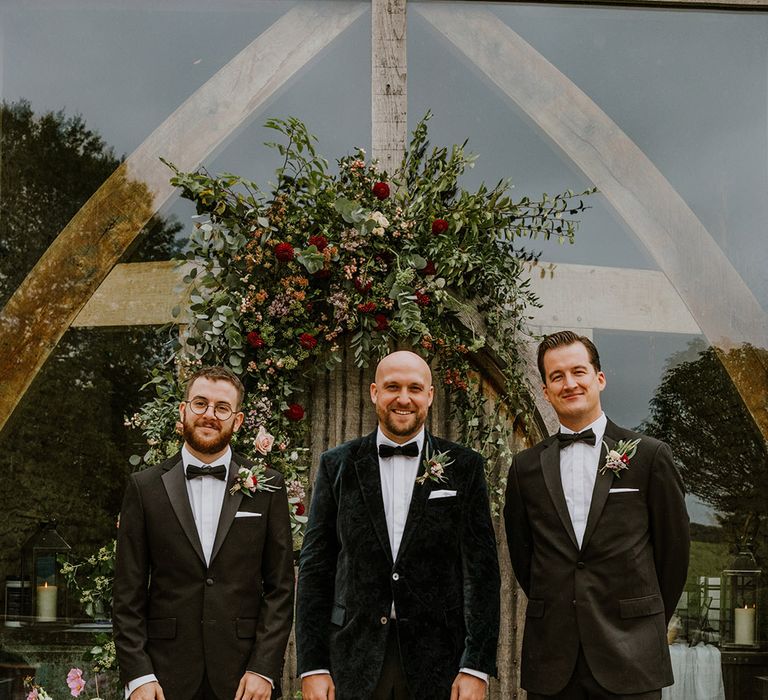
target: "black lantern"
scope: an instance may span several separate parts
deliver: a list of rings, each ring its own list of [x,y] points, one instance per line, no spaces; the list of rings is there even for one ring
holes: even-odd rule
[[[28,596],[23,606],[31,615],[35,622],[53,622],[60,618],[66,617],[67,608],[66,584],[60,572],[59,557],[67,557],[71,549],[56,530],[56,520],[39,523],[36,533],[29,538],[22,548],[21,581],[29,581]]]
[[[762,571],[748,545],[742,549],[722,575],[721,626],[721,640],[724,647],[748,649],[760,647],[760,637],[758,625],[760,610],[760,599],[762,588]]]

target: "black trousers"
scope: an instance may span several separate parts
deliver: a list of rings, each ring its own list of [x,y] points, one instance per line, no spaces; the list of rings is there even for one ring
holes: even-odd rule
[[[576,666],[572,676],[563,690],[553,695],[543,695],[527,692],[528,700],[658,700],[662,697],[660,689],[638,694],[614,694],[601,687],[594,678],[580,647]]]
[[[408,690],[407,683],[401,659],[397,631],[397,624],[395,620],[390,620],[384,661],[380,678],[372,696],[370,700],[411,700],[411,696]]]

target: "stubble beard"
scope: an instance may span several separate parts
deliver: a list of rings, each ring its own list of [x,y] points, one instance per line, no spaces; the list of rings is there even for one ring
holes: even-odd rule
[[[390,434],[400,437],[410,437],[417,433],[425,423],[426,416],[422,416],[417,412],[411,415],[411,419],[406,424],[400,423],[396,423],[393,419],[393,414],[388,410],[384,410],[377,413],[380,421]]]

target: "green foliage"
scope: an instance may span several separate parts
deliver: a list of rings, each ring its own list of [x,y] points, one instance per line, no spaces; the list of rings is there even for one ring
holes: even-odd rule
[[[301,406],[317,368],[333,367],[340,360],[342,344],[349,343],[359,366],[372,364],[394,347],[410,346],[434,364],[437,381],[450,393],[453,416],[465,442],[476,445],[487,457],[506,462],[508,455],[507,423],[497,406],[489,404],[472,370],[478,352],[493,352],[505,375],[507,393],[500,399],[509,415],[523,415],[530,408],[517,345],[526,326],[526,309],[539,303],[529,287],[528,272],[537,258],[514,245],[517,239],[540,236],[571,240],[577,223],[572,218],[586,207],[570,192],[536,201],[510,199],[507,181],[469,193],[458,185],[462,175],[476,160],[460,146],[429,149],[426,116],[418,125],[399,169],[391,174],[378,171],[361,150],[338,160],[338,173],[330,173],[304,124],[294,118],[268,120],[267,125],[282,137],[270,145],[284,158],[269,192],[232,174],[182,173],[174,168],[172,181],[196,206],[199,215],[186,259],[193,267],[186,280],[192,287],[185,364],[226,364],[243,377],[247,390],[245,430],[240,431],[239,450],[254,454],[253,436],[261,425],[277,439],[269,460],[287,475],[295,529],[298,533],[308,472],[305,420],[291,420],[289,406]],[[152,444],[148,460],[153,462],[165,441],[176,441],[169,422],[150,428],[163,406],[179,399],[170,383],[155,379],[162,390],[139,418]],[[502,493],[503,483],[492,482],[494,493]]]

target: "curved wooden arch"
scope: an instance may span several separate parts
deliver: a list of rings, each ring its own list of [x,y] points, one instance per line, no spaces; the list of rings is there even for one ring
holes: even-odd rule
[[[288,11],[186,100],[112,174],[64,228],[0,312],[0,430],[71,323],[151,217],[172,196],[174,189],[169,182],[169,170],[158,160],[161,156],[175,163],[182,171],[191,171],[247,121],[288,80],[366,11],[364,3],[305,3]]]
[[[718,349],[722,362],[764,437],[768,440],[768,381],[756,382],[754,377],[768,377],[768,372],[759,353],[751,353],[753,371],[748,378],[730,362],[729,351],[742,345],[768,349],[768,315],[699,219],[642,150],[584,92],[518,34],[487,10],[427,4],[415,8],[425,19],[465,55],[542,129],[597,187],[653,257],[677,291],[709,342]]]

